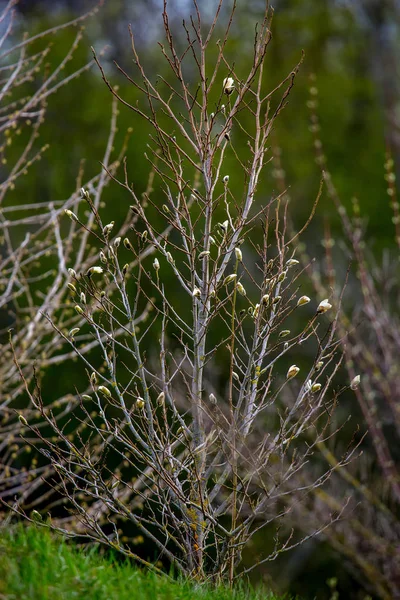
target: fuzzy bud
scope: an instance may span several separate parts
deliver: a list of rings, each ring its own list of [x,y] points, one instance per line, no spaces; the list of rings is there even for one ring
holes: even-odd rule
[[[317,308],[317,313],[320,314],[327,312],[328,310],[332,308],[332,306],[329,302],[328,299],[323,299],[325,300],[321,301]]]
[[[103,386],[99,386],[98,389],[98,391],[102,393],[105,396],[109,398],[111,397],[111,393],[109,389],[107,387]]]
[[[74,269],[70,268],[68,268],[68,272],[70,276],[76,278],[76,273]]]
[[[300,263],[299,262],[299,261],[295,259],[290,259],[286,262],[286,266],[289,267],[294,266]]]
[[[243,285],[239,282],[237,284],[237,289],[239,293],[243,296],[246,296],[246,291]]]
[[[153,267],[157,272],[160,268],[160,264],[158,259],[156,257],[153,262]]]
[[[94,266],[88,269],[87,274],[89,277],[94,274],[102,274],[103,272],[103,268],[100,266]]]
[[[296,365],[292,365],[289,369],[287,373],[287,379],[289,379],[293,378],[299,373],[300,369]]]
[[[198,259],[201,259],[210,255],[210,251],[203,251],[199,254]]]
[[[225,94],[229,95],[233,92],[234,88],[234,80],[232,77],[228,77],[223,80],[223,90]]]
[[[128,250],[132,250],[132,246],[128,238],[124,238],[123,243],[126,249],[127,248]]]
[[[242,262],[242,252],[240,248],[235,248],[235,253],[236,259],[240,262]]]
[[[70,219],[74,221],[78,221],[78,217],[72,211],[68,209],[65,209],[64,211],[65,215],[69,217]]]
[[[160,406],[162,406],[164,404],[165,398],[165,393],[163,392],[161,392],[158,396],[156,400],[157,404]]]
[[[101,262],[105,264],[107,263],[107,258],[103,251],[100,251],[100,256],[99,254]]]
[[[94,385],[98,384],[97,383],[97,377],[95,372],[92,372],[91,376],[90,374],[90,382]]]
[[[237,277],[237,275],[235,274],[231,274],[227,276],[224,281],[223,284],[226,285],[234,281]]]
[[[69,337],[73,338],[80,330],[80,328],[74,328],[69,331]]]
[[[75,305],[75,307],[74,307],[76,312],[81,315],[85,312],[83,310],[79,305]]]
[[[192,292],[192,296],[196,298],[201,296],[201,292],[199,288],[196,286],[195,286]]]
[[[314,383],[311,387],[311,392],[314,393],[318,392],[321,388],[322,387],[320,383]]]
[[[25,418],[22,414],[19,414],[19,420],[22,425],[26,425],[28,424],[26,419]]]
[[[82,394],[81,397],[84,400],[88,401],[92,400],[91,396],[86,394]]]
[[[285,337],[290,334],[290,330],[282,330],[279,334],[279,336],[280,338]]]
[[[360,383],[361,379],[360,375],[356,375],[352,380],[350,384],[350,388],[353,390],[356,390],[358,387]]]
[[[81,292],[80,295],[80,300],[82,304],[86,304],[86,296],[84,292]]]
[[[68,283],[67,286],[72,293],[72,294],[76,294],[77,291],[75,285],[71,283]]]
[[[226,184],[229,182],[229,175],[225,175],[222,180],[223,180],[223,183]]]
[[[173,265],[175,264],[175,261],[172,256],[170,252],[167,252],[166,255],[168,262]]]
[[[118,248],[121,242],[121,237],[117,237],[114,241],[114,244],[115,248]]]
[[[135,402],[136,406],[138,409],[142,409],[145,405],[143,398],[139,397],[138,397]]]
[[[324,363],[322,362],[324,361],[321,361],[317,362],[317,363],[315,367],[316,370],[320,370],[322,367]]]
[[[209,401],[214,405],[218,404],[217,403],[217,400],[215,395],[212,393],[210,393],[209,397]]]
[[[310,298],[309,297],[304,295],[300,297],[297,303],[298,308],[299,307],[309,303],[310,302]]]
[[[116,222],[112,221],[110,223],[106,225],[103,229],[103,233],[107,238],[113,228],[115,223]]]

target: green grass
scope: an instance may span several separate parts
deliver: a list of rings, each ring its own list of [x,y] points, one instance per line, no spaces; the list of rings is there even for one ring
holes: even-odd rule
[[[53,536],[43,528],[19,526],[0,531],[0,599],[5,600],[62,600],[66,599],[101,600],[279,600],[276,596],[265,591],[254,591],[240,586],[233,592],[225,588],[212,589],[193,585],[187,582],[173,581],[150,572],[141,570],[126,561],[122,563],[102,556],[95,550],[85,551],[65,542],[62,538]]]

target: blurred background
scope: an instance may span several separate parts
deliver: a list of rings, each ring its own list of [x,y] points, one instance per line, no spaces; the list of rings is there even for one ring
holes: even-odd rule
[[[271,89],[296,66],[304,50],[305,56],[284,113],[278,120],[272,135],[272,144],[280,153],[280,164],[274,166],[266,177],[266,196],[273,194],[281,178],[289,188],[291,215],[295,228],[301,228],[308,217],[317,192],[321,175],[321,162],[316,161],[316,130],[323,145],[324,159],[342,203],[350,211],[356,199],[362,214],[364,235],[373,261],[382,265],[382,257],[391,257],[397,266],[398,249],[384,166],[389,151],[394,161],[393,173],[398,174],[400,166],[400,101],[399,52],[400,0],[273,0],[272,42],[268,48],[265,87]],[[97,70],[93,70],[65,87],[49,99],[46,121],[41,130],[42,143],[50,144],[51,152],[43,156],[40,166],[30,171],[7,200],[11,205],[21,200],[61,200],[71,195],[83,160],[87,179],[98,172],[107,139],[111,110],[111,97]],[[168,78],[168,65],[161,59],[157,41],[163,37],[161,0],[106,0],[98,13],[85,23],[85,36],[69,68],[73,69],[91,58],[90,45],[105,52],[102,61],[110,80],[120,86],[121,96],[134,103],[137,94],[112,64],[114,60],[129,72],[132,62],[128,25],[132,26],[143,61],[148,70]],[[328,536],[307,543],[256,573],[254,583],[264,581],[307,599],[390,597],[378,592],[368,583],[358,562],[362,562],[362,543],[356,550],[358,557],[344,552]],[[16,34],[27,30],[31,35],[83,13],[95,6],[92,0],[19,0]],[[237,72],[247,69],[247,51],[253,44],[254,24],[262,15],[265,3],[261,0],[239,1],[229,51]],[[148,167],[144,154],[149,132],[144,123],[135,118],[132,112],[121,107],[118,121],[121,141],[128,127],[133,127],[133,136],[127,152],[130,175],[139,191],[147,186]],[[318,257],[324,254],[326,225],[328,221],[332,240],[343,238],[341,221],[329,195],[324,192],[316,214],[304,237],[309,254]],[[178,37],[183,17],[187,20],[192,10],[191,0],[172,0],[168,3],[173,31]],[[74,36],[69,29],[57,35],[48,60],[56,63],[66,54]],[[345,411],[355,429],[367,430],[356,402],[351,395]],[[116,186],[109,190],[113,218],[118,218],[118,206],[124,216],[127,200]],[[59,394],[70,374],[46,374],[48,388]],[[311,119],[309,99],[318,96],[319,130]],[[216,0],[198,0],[205,17],[212,18]],[[262,535],[248,552],[247,563],[268,543]],[[398,523],[400,505],[387,498],[388,505]],[[339,274],[347,270],[348,258],[345,254],[336,267]],[[371,451],[371,460],[363,463],[373,469],[374,459]],[[227,0],[222,9],[228,14],[231,2]],[[372,476],[368,470],[363,474],[366,480]],[[371,447],[365,440],[366,455]],[[355,297],[345,300],[350,306]],[[393,454],[398,461],[398,449]],[[382,569],[378,560],[375,568]]]

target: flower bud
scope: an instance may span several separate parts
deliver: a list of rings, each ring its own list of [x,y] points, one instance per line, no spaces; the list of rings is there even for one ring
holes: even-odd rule
[[[86,304],[86,296],[84,292],[81,292],[80,295],[80,300],[82,304]]]
[[[227,276],[224,281],[223,284],[226,285],[234,281],[237,277],[237,275],[235,274],[231,274]]]
[[[68,283],[67,286],[72,293],[72,294],[76,294],[77,291],[75,285],[71,283]]]
[[[203,251],[199,254],[198,259],[201,259],[205,257],[210,255],[210,251]]]
[[[120,244],[121,240],[121,237],[117,237],[114,242],[115,249],[116,248],[118,248]]]
[[[322,387],[320,383],[314,383],[311,388],[311,392],[314,393],[318,392],[321,388]]]
[[[287,373],[287,379],[289,379],[293,378],[299,373],[300,369],[296,365],[292,365],[289,369]]]
[[[90,375],[90,380],[93,385],[97,384],[97,377],[95,372],[92,372],[91,377]]]
[[[279,333],[279,337],[281,338],[286,336],[290,334],[290,330],[283,330]]]
[[[321,361],[317,362],[317,363],[315,367],[316,370],[320,370],[322,367],[324,363],[322,362],[324,361]]]
[[[69,217],[71,220],[78,221],[78,217],[70,210],[69,209],[65,209],[64,211],[65,215]]]
[[[242,252],[240,248],[235,248],[235,253],[236,259],[240,262],[242,262]]]
[[[142,409],[145,405],[143,398],[139,397],[138,397],[135,402],[136,406],[138,409]]]
[[[350,388],[353,390],[356,390],[358,387],[360,383],[361,377],[360,379],[360,375],[356,375],[352,380],[350,384]]]
[[[80,328],[74,328],[69,331],[69,337],[73,338],[80,330]]]
[[[161,392],[158,396],[156,401],[159,406],[162,406],[164,404],[165,398],[165,393],[163,392]]]
[[[87,274],[89,277],[94,274],[102,274],[103,272],[103,268],[100,266],[94,266],[90,268],[89,268],[87,272]]]
[[[79,305],[75,305],[75,307],[74,307],[76,312],[81,315],[85,312],[83,310]]]
[[[304,295],[300,297],[297,303],[298,308],[299,307],[309,303],[310,302],[310,298],[309,297]]]
[[[286,262],[286,266],[289,267],[294,266],[300,263],[299,262],[299,261],[295,259],[290,259]]]
[[[166,255],[168,262],[173,265],[175,264],[175,261],[172,256],[170,252],[167,252]]]
[[[92,399],[90,395],[84,394],[82,394],[81,397],[84,400],[90,401]]]
[[[210,402],[215,405],[217,404],[217,400],[215,395],[212,393],[210,393],[209,398]]]
[[[199,297],[201,296],[201,292],[199,288],[196,286],[195,286],[192,292],[192,296],[195,297]]]
[[[223,178],[223,181],[226,185],[229,181],[229,175],[225,175]]]
[[[28,424],[26,419],[25,418],[22,414],[19,414],[19,420],[22,425],[26,425]]]
[[[124,238],[123,243],[126,249],[127,248],[128,250],[132,250],[132,246],[128,238]]]
[[[111,398],[111,393],[109,389],[107,387],[103,386],[99,386],[98,389],[99,393],[100,392],[105,396],[109,398],[110,396]]]
[[[246,296],[246,291],[243,285],[239,282],[238,282],[236,287],[237,287],[238,292],[243,296]]]
[[[103,229],[103,234],[106,236],[108,236],[113,228],[115,223],[116,222],[112,221],[110,223],[106,225]]]
[[[160,268],[160,264],[157,258],[155,258],[153,262],[153,267],[157,272]]]
[[[76,273],[74,269],[70,268],[68,268],[68,272],[71,277],[76,277]]]
[[[320,314],[327,312],[328,310],[332,308],[332,306],[329,302],[328,299],[323,299],[325,300],[321,301],[317,308],[317,313]]]
[[[229,95],[233,92],[234,88],[234,80],[232,77],[228,77],[223,80],[223,90],[225,94]]]

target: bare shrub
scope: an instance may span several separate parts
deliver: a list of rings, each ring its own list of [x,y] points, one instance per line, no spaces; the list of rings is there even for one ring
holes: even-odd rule
[[[95,53],[95,59],[114,98],[147,122],[152,131],[147,153],[150,166],[149,188],[142,195],[131,184],[126,160],[121,175],[110,161],[111,135],[101,176],[77,192],[62,209],[70,228],[63,234],[58,220],[61,206],[47,217],[48,242],[58,250],[59,268],[52,290],[33,316],[40,325],[34,336],[40,348],[55,355],[41,363],[41,369],[76,354],[80,370],[86,371],[86,389],[77,389],[73,380],[65,396],[48,405],[37,374],[31,380],[32,363],[24,357],[19,337],[11,336],[13,358],[30,400],[30,409],[19,417],[26,438],[37,443],[50,486],[65,499],[74,518],[65,517],[64,528],[104,543],[150,566],[146,558],[120,533],[123,521],[133,525],[138,535],[150,539],[159,555],[179,571],[199,580],[232,581],[238,576],[243,548],[260,528],[275,523],[276,531],[272,549],[253,564],[272,559],[301,542],[291,534],[279,536],[280,524],[291,508],[286,498],[302,499],[322,485],[333,471],[330,465],[305,485],[298,482],[318,444],[334,434],[329,423],[338,398],[330,386],[342,360],[335,334],[338,317],[328,298],[311,299],[299,290],[301,273],[293,248],[299,235],[287,233],[288,204],[284,193],[270,198],[262,194],[263,170],[270,159],[269,139],[274,122],[284,108],[299,65],[272,91],[263,90],[263,63],[271,37],[269,9],[257,28],[247,74],[237,73],[228,58],[227,46],[234,7],[211,63],[207,59],[215,40],[220,1],[213,23],[205,32],[196,1],[194,18],[183,27],[187,45],[179,52],[170,30],[165,3],[163,14],[166,42],[160,49],[173,74],[173,82],[145,74],[131,34],[135,73],[118,68],[142,96],[144,103],[130,104],[111,83]],[[129,205],[124,223],[104,222],[99,204],[100,193],[109,179],[123,189]],[[334,510],[312,536],[339,517],[341,508]],[[197,81],[190,83],[186,75],[188,64],[194,69]],[[300,348],[302,367],[291,363]],[[63,528],[61,519],[45,523],[57,529]],[[13,510],[27,513],[21,501]],[[309,212],[314,212],[321,190]],[[19,472],[15,481],[22,488]]]

